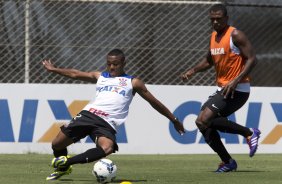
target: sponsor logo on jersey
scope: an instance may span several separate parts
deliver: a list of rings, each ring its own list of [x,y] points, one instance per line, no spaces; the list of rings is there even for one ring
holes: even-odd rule
[[[209,51],[211,51],[211,55],[221,55],[225,54],[224,48],[213,48]]]
[[[126,91],[123,89],[119,87],[108,86],[104,86],[104,87],[97,88],[98,91],[101,92],[107,91],[110,92],[114,92],[119,94],[123,96],[127,95],[126,94]]]

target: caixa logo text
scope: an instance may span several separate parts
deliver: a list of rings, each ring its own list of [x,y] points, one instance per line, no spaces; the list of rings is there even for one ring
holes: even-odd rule
[[[277,121],[276,125],[274,125],[271,131],[261,140],[261,144],[275,144],[282,136],[282,103],[270,103],[273,113]],[[197,101],[189,101],[179,105],[173,113],[178,117],[180,121],[184,120],[186,116],[191,115],[198,115],[200,108],[202,104]],[[249,127],[259,128],[259,126],[262,109],[262,103],[255,103],[251,102],[248,104],[248,108],[246,120],[245,126]],[[197,134],[201,134],[197,129],[193,130],[186,130],[186,134],[180,136],[176,133],[172,124],[170,124],[169,129],[170,133],[174,140],[182,144],[192,144],[196,143]],[[239,135],[231,134],[227,134],[221,133],[221,138],[223,138],[227,144],[239,144]],[[235,114],[228,117],[231,121],[235,121],[236,123],[236,118]],[[202,136],[199,143],[205,143],[204,139]],[[246,144],[246,139],[242,142]],[[262,122],[265,123],[270,123],[268,122]]]
[[[51,142],[52,140],[59,130],[59,128],[62,124],[55,122],[45,131],[39,139],[35,140],[33,139],[36,122],[36,116],[38,113],[38,106],[39,100],[35,99],[27,99],[23,101],[23,105],[21,117],[20,123],[18,140],[15,140],[11,117],[11,114],[8,101],[7,99],[0,99],[0,142]],[[47,100],[49,106],[53,114],[55,120],[67,122],[79,112],[89,101],[82,101],[76,100],[67,106],[64,100]],[[282,103],[270,103],[274,115],[277,121],[277,124],[273,126],[272,130],[261,140],[261,144],[275,144],[282,136]],[[181,144],[186,144],[205,143],[203,137],[201,137],[200,141],[196,143],[196,138],[201,134],[197,129],[193,130],[186,130],[186,134],[180,136],[174,129],[173,124],[169,122],[169,126],[168,130],[172,138],[177,142]],[[189,115],[196,115],[199,113],[202,103],[197,101],[187,101],[177,107],[173,113],[182,121]],[[262,108],[262,103],[258,103],[250,102],[248,105],[245,125],[248,127],[259,127]],[[117,143],[127,143],[128,141],[125,125],[121,125],[118,130],[117,139]],[[239,144],[239,135],[229,134],[220,134],[227,144]],[[234,113],[228,118],[236,122],[236,117]],[[85,142],[92,142],[90,138],[88,137]],[[156,111],[151,113],[157,113]],[[244,139],[244,143],[246,143]],[[15,123],[19,122],[12,122]]]
[[[58,123],[54,122],[46,132],[37,140],[33,140],[33,138],[36,122],[36,116],[38,113],[38,104],[39,100],[35,100],[27,99],[29,100],[24,100],[21,120],[20,124],[20,128],[18,140],[15,140],[11,118],[10,108],[9,107],[8,100],[4,99],[0,99],[0,142],[34,142],[32,141],[41,142],[51,142],[58,132],[60,126],[64,123]],[[68,123],[71,118],[76,116],[76,115],[89,101],[73,101],[68,107],[63,100],[48,100],[48,104],[53,114],[55,120],[63,121]],[[127,143],[127,137],[124,125],[120,125],[117,137],[117,141],[120,143]],[[86,139],[86,143],[92,141],[89,137]]]

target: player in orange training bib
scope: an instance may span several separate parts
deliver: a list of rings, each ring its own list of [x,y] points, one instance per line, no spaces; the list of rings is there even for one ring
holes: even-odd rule
[[[209,14],[212,26],[214,30],[211,35],[210,44],[210,48],[206,56],[196,65],[182,74],[182,78],[184,81],[192,77],[195,73],[205,71],[213,66],[216,72],[217,91],[209,97],[209,99],[204,103],[196,120],[196,124],[209,146],[217,153],[221,160],[221,163],[216,171],[220,173],[225,172],[233,171],[237,169],[237,163],[230,155],[221,141],[218,131],[234,134],[238,134],[245,137],[250,149],[249,155],[250,157],[254,156],[258,146],[258,141],[261,132],[256,128],[248,128],[234,122],[230,121],[227,117],[242,107],[249,98],[250,90],[250,79],[249,74],[255,65],[256,61],[255,53],[251,44],[247,37],[243,32],[228,24],[228,16],[226,7],[221,4],[216,4],[211,7]]]

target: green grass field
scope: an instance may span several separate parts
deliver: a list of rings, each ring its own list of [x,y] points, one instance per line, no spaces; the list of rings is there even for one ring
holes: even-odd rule
[[[253,158],[249,158],[248,155],[232,155],[238,164],[238,168],[237,172],[218,174],[213,172],[217,167],[219,161],[216,155],[205,155],[113,155],[108,158],[114,161],[118,168],[117,178],[113,183],[119,183],[124,180],[139,184],[185,184],[189,183],[210,184],[226,183],[235,184],[273,184],[282,183],[282,155],[278,154],[258,154]],[[35,184],[50,183],[54,184],[58,183],[63,184],[93,184],[97,183],[94,176],[90,173],[94,163],[74,165],[73,171],[70,175],[64,176],[59,180],[55,181],[45,181],[46,176],[53,172],[50,166],[51,155],[33,154],[14,155],[0,154],[0,184]]]

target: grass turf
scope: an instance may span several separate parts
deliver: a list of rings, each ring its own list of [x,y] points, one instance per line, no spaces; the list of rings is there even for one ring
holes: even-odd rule
[[[237,172],[224,173],[218,174],[213,172],[217,167],[219,160],[217,156],[213,154],[204,154],[202,155],[112,155],[108,158],[114,161],[118,168],[116,180],[111,183],[119,183],[122,181],[129,181],[133,183],[140,184],[185,184],[189,183],[200,184],[217,184],[222,183],[243,184],[248,183],[265,184],[269,183],[274,184],[282,183],[282,168],[281,164],[282,154],[258,154],[253,158],[249,158],[248,155],[232,155],[238,164]],[[35,154],[0,154],[0,173],[1,183],[6,184],[35,184],[50,183],[54,184],[58,183],[63,184],[92,184],[97,183],[95,177],[90,173],[94,163],[74,165],[72,174],[63,177],[56,181],[45,181],[45,178],[54,170],[49,166],[53,155]]]

